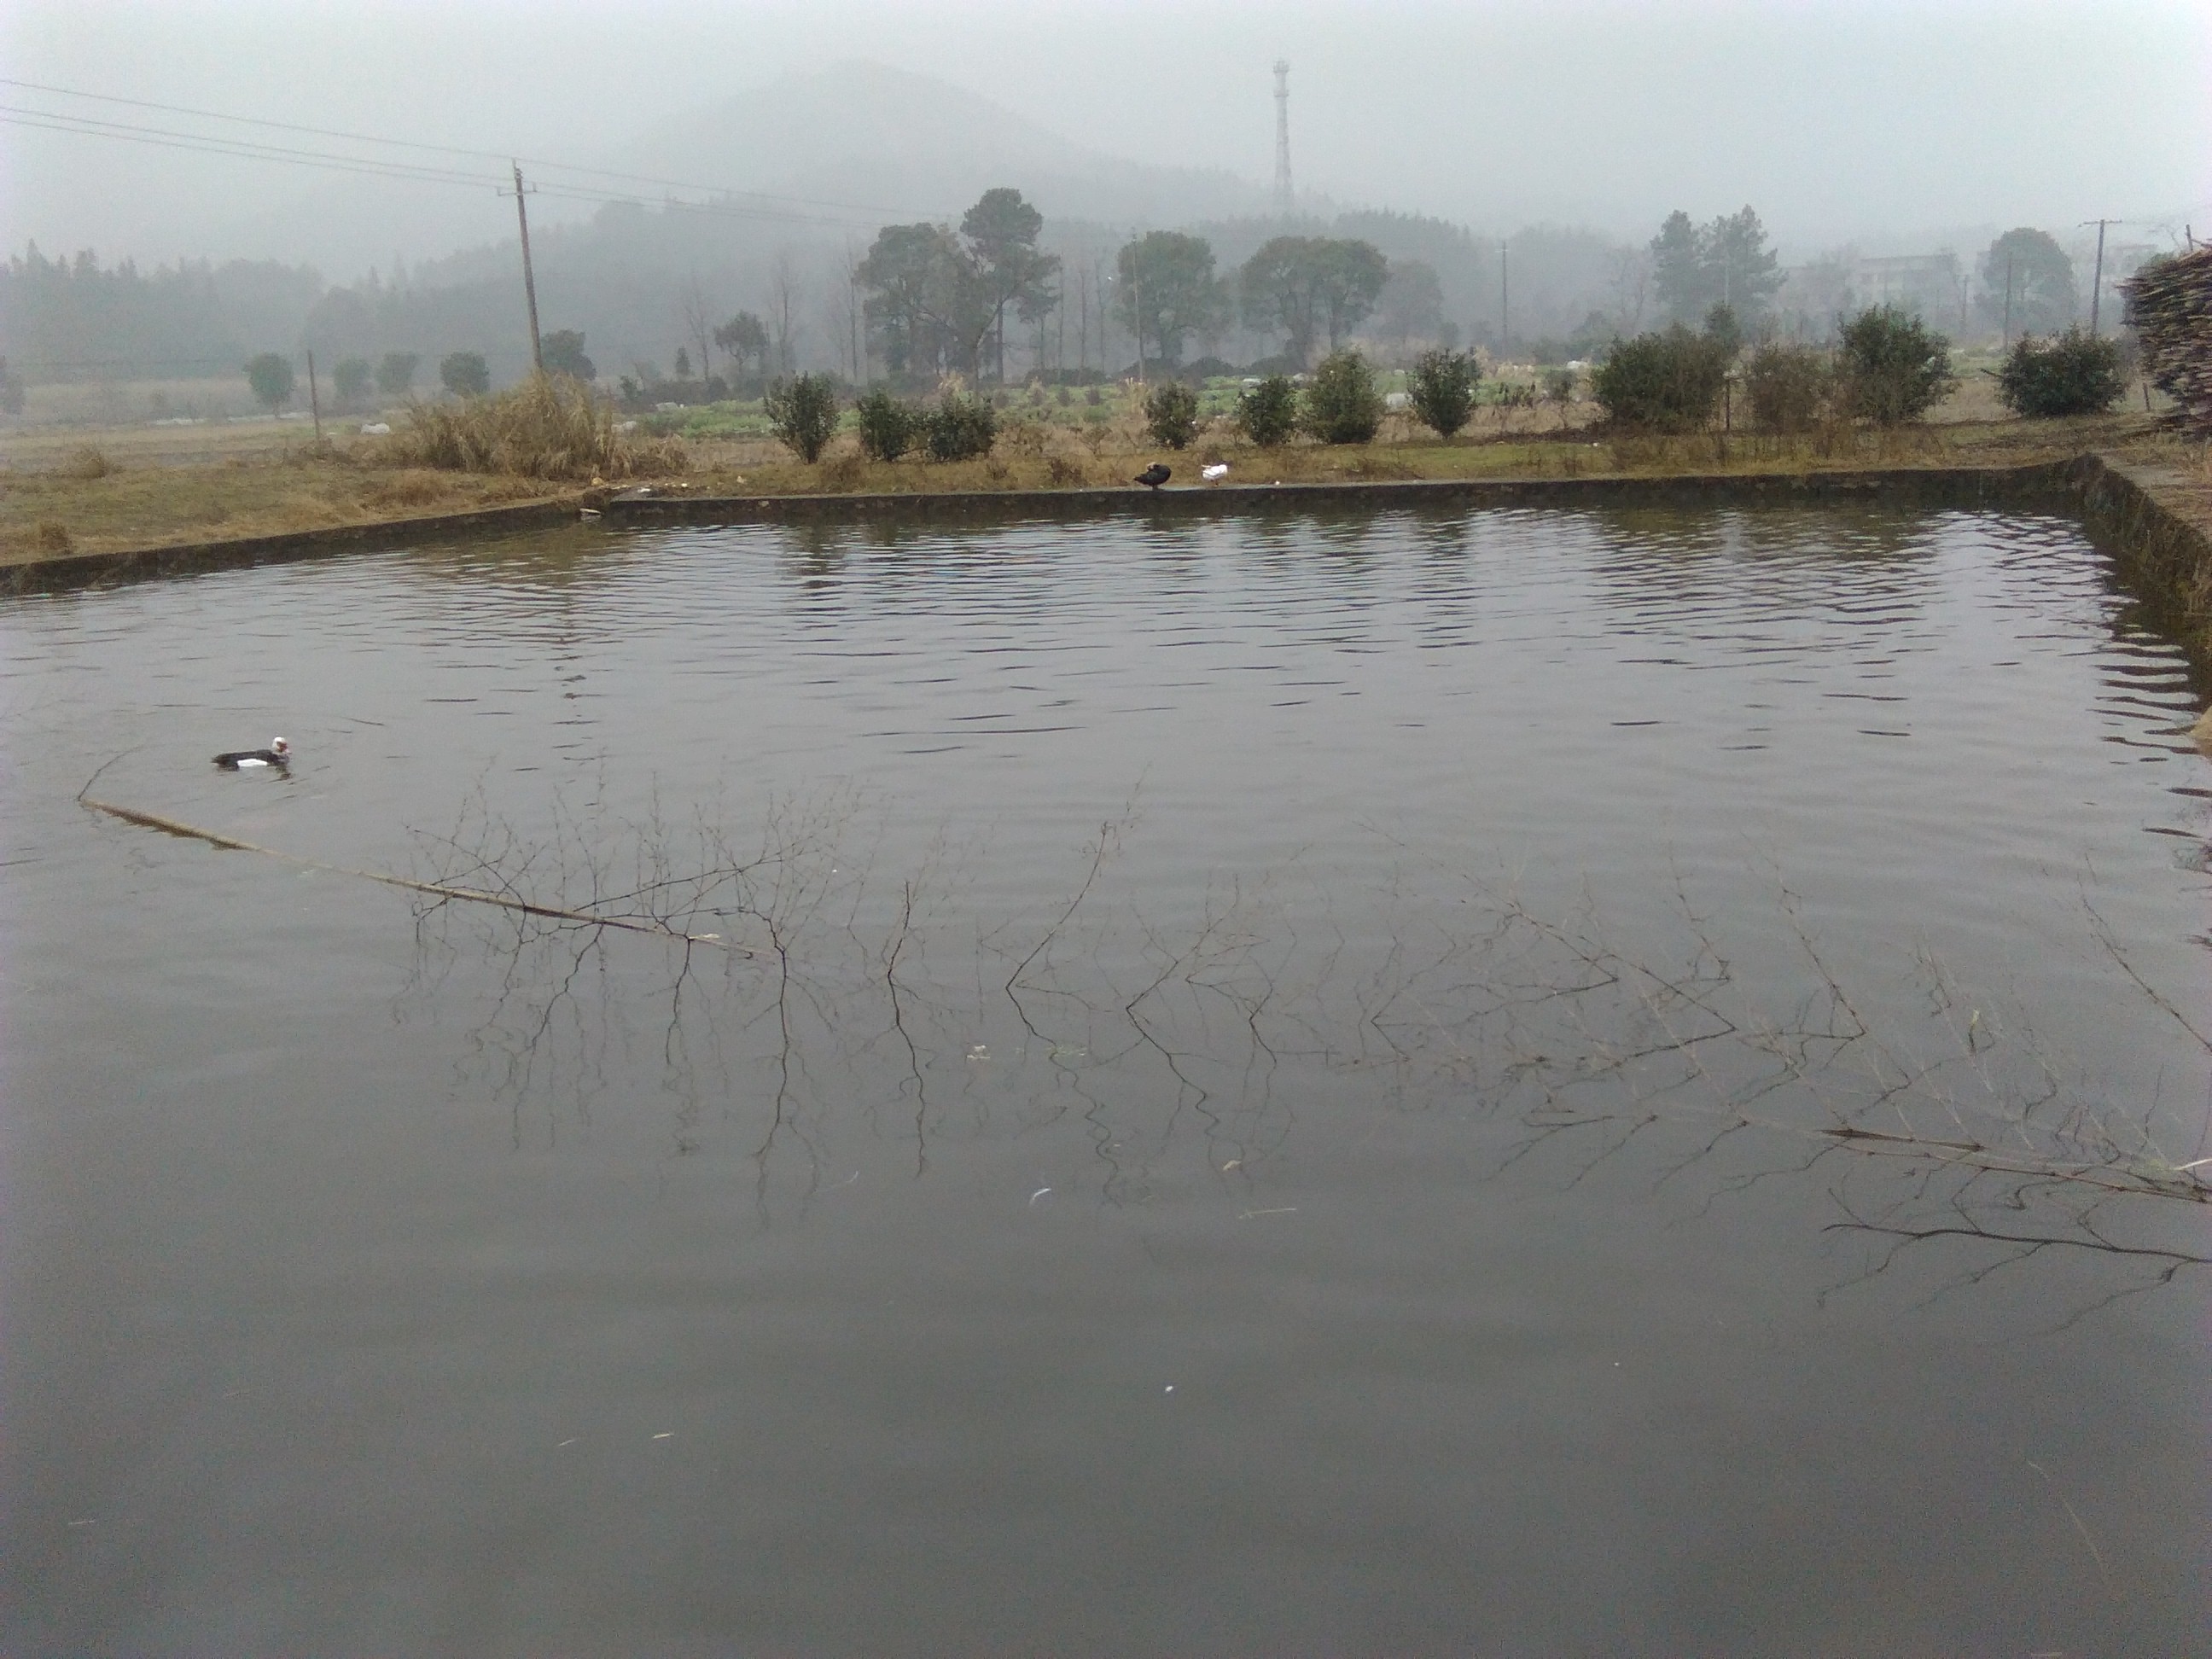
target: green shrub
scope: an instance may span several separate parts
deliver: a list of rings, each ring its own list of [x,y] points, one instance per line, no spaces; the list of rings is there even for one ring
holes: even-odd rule
[[[1754,428],[1769,433],[1790,434],[1808,430],[1816,423],[1829,395],[1832,376],[1826,355],[1810,347],[1772,342],[1759,346],[1750,358],[1743,375]]]
[[[481,354],[471,352],[454,352],[442,359],[440,367],[441,382],[447,391],[459,397],[483,396],[489,391],[489,375],[486,361]]]
[[[1591,393],[1612,423],[1627,428],[1668,433],[1696,432],[1708,424],[1721,398],[1732,353],[1725,342],[1676,325],[1662,333],[1649,333],[1614,343],[1607,359],[1592,374]]]
[[[1958,383],[1950,368],[1948,340],[1928,329],[1920,319],[1891,305],[1868,308],[1843,325],[1837,369],[1844,402],[1850,412],[1887,426],[1918,419]]]
[[[1297,426],[1297,388],[1290,377],[1278,374],[1263,379],[1258,385],[1244,388],[1238,397],[1236,422],[1249,440],[1261,448],[1280,448],[1294,435]]]
[[[1449,440],[1467,424],[1473,413],[1480,373],[1479,360],[1472,354],[1438,349],[1424,353],[1417,361],[1409,385],[1414,414],[1441,437]]]
[[[386,396],[396,398],[411,395],[413,381],[419,361],[417,354],[395,351],[384,354],[377,368],[376,382],[378,390]]]
[[[1741,325],[1734,308],[1724,302],[1717,302],[1708,311],[1701,327],[1705,337],[1717,343],[1732,361],[1741,349],[1743,342]]]
[[[244,366],[244,371],[256,398],[272,411],[278,410],[293,394],[295,384],[295,373],[289,358],[276,353],[264,353],[254,357]]]
[[[854,406],[861,451],[872,460],[894,462],[915,445],[925,416],[879,388],[860,398]]]
[[[1195,438],[1198,428],[1199,404],[1195,391],[1179,381],[1164,381],[1149,390],[1143,403],[1148,432],[1155,442],[1170,449],[1183,450]]]
[[[586,335],[578,330],[559,330],[545,334],[541,341],[540,356],[543,368],[546,373],[564,374],[587,383],[596,379],[596,367],[585,350]]]
[[[840,404],[834,384],[828,376],[803,374],[788,382],[780,381],[769,387],[763,403],[775,436],[807,464],[816,462],[836,428]]]
[[[346,358],[336,363],[332,376],[334,396],[341,406],[350,406],[366,402],[374,386],[374,371],[368,361],[361,358]]]
[[[981,398],[948,391],[936,409],[922,415],[924,442],[932,459],[946,463],[988,454],[996,437],[997,416],[990,403]]]
[[[2126,389],[2127,372],[2119,343],[2092,337],[2076,325],[2045,342],[2025,336],[2014,345],[1997,375],[2002,399],[2016,414],[2033,419],[2101,413],[2120,399]]]
[[[1380,426],[1384,404],[1369,366],[1357,350],[1342,350],[1326,356],[1314,372],[1305,392],[1302,423],[1311,434],[1328,444],[1352,444],[1370,441]]]

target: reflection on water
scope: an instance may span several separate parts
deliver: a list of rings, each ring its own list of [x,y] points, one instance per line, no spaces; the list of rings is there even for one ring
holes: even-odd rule
[[[1373,1649],[1616,1651],[2200,1650],[2206,1048],[2197,1009],[2207,793],[2185,662],[2131,624],[2078,534],[2061,521],[1850,511],[1297,514],[1164,524],[833,526],[547,536],[17,603],[3,611],[8,743],[8,1344],[15,1626],[21,1651]],[[716,936],[690,945],[382,888],[85,818],[71,797],[103,763],[100,795],[295,853]],[[204,756],[283,728],[302,756],[289,779],[212,776]]]

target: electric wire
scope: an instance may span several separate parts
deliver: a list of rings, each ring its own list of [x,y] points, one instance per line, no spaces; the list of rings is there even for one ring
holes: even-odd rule
[[[0,87],[344,141],[529,166],[588,178],[605,179],[725,198],[742,198],[784,206],[853,215],[925,217],[912,210],[757,191],[592,167],[543,157],[331,129],[105,94],[0,76]],[[161,132],[166,130],[100,121],[97,118],[43,110],[10,110],[11,115],[42,118],[45,123],[82,122],[88,128],[114,128],[118,132]],[[252,140],[228,140],[218,135],[166,133],[180,141],[198,141],[212,147],[234,143],[252,146]],[[373,158],[340,158],[349,162],[366,162],[372,168],[413,166]],[[580,196],[576,199],[635,200],[634,191]],[[289,159],[283,147],[265,147],[276,153],[246,159]],[[327,151],[292,151],[288,154],[327,157]],[[17,119],[16,125],[41,125],[39,119]],[[54,125],[52,130],[80,131],[79,128]],[[562,190],[591,188],[562,185]],[[217,149],[212,153],[240,153]]]
[[[66,116],[0,106],[0,124],[133,143],[154,147],[422,183],[451,185],[511,194],[511,188],[499,176],[324,152]],[[661,206],[692,213],[745,220],[842,227],[878,222],[873,210],[843,216],[769,206],[750,206],[734,199],[694,201],[664,196]],[[527,186],[532,193],[554,199],[600,204],[635,203],[637,192],[554,181],[532,182]]]

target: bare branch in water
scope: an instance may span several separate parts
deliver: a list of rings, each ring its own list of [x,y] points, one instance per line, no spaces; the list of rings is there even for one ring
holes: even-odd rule
[[[703,810],[673,823],[656,806],[635,824],[556,806],[550,836],[525,837],[478,801],[449,835],[427,837],[426,922],[459,881],[517,903],[505,932],[482,942],[506,959],[480,1048],[506,1058],[501,1089],[533,1087],[538,1046],[567,1045],[555,1073],[582,1097],[635,1012],[659,1008],[661,1086],[676,1101],[677,1151],[722,1147],[751,1165],[756,1207],[812,1201],[839,1135],[896,1118],[914,1176],[928,1173],[938,1139],[1014,1132],[1068,1115],[1087,1123],[1103,1198],[1133,1202],[1151,1190],[1178,1146],[1204,1143],[1207,1178],[1250,1182],[1292,1133],[1291,1103],[1357,1085],[1403,1109],[1467,1111],[1513,1132],[1491,1166],[1589,1182],[1620,1166],[1673,1190],[1704,1181],[1697,1210],[1771,1181],[1826,1182],[1848,1217],[1834,1231],[1887,1244],[1869,1264],[1971,1240],[2008,1261],[2059,1252],[2100,1259],[2152,1287],[2208,1259],[2152,1219],[2212,1201],[2212,1162],[2161,1152],[2203,1132],[2153,1100],[2123,1112],[2039,1043],[2028,1020],[1958,985],[1925,948],[1883,978],[1849,982],[1794,892],[1778,884],[1776,908],[1728,935],[1682,880],[1624,929],[1588,888],[1562,909],[1540,910],[1522,890],[1414,856],[1358,890],[1291,865],[1255,882],[1230,872],[1210,884],[1197,913],[1157,914],[1120,864],[1136,814],[1103,820],[1047,916],[988,914],[957,875],[963,852],[938,841],[921,869],[879,877],[884,827],[850,791],[769,805],[750,836]],[[773,971],[702,975],[690,946],[731,942]],[[2102,928],[2120,994],[2174,1008]],[[619,919],[677,954],[610,957],[602,932]]]

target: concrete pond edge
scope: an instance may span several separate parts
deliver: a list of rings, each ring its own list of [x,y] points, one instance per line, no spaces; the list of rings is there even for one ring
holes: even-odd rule
[[[167,544],[137,550],[82,551],[38,556],[0,566],[0,594],[54,592],[216,569],[305,560],[343,552],[374,550],[477,532],[524,530],[575,522],[580,501],[571,496],[453,513],[357,523],[198,543]]]

